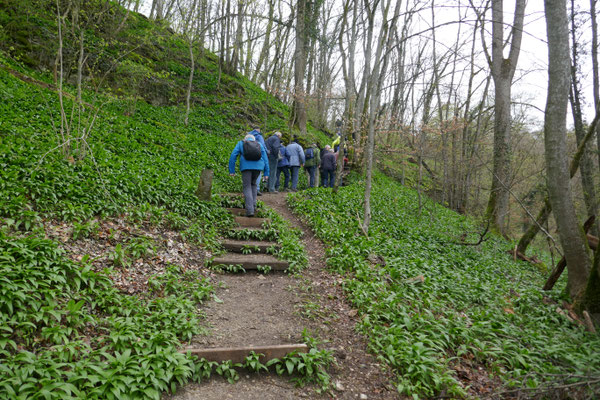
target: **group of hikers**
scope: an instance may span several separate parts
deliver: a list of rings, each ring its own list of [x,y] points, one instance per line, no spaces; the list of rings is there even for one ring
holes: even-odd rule
[[[245,204],[246,216],[250,217],[254,216],[256,206],[257,196],[261,196],[260,185],[261,180],[267,181],[267,191],[271,193],[278,193],[280,188],[284,191],[297,191],[299,174],[302,166],[308,175],[309,187],[315,187],[317,180],[317,169],[320,173],[321,187],[334,187],[338,152],[334,152],[334,147],[339,144],[339,135],[331,145],[327,145],[321,150],[314,142],[305,149],[299,144],[297,138],[293,138],[287,145],[282,142],[282,132],[274,132],[265,142],[259,127],[254,127],[243,139],[237,143],[231,154],[229,161],[229,172],[231,176],[235,176],[235,168],[238,156],[240,160],[240,166]],[[283,186],[279,185],[282,172],[284,176]]]

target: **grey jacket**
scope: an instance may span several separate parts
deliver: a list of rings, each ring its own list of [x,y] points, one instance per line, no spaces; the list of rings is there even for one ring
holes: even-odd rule
[[[286,148],[289,158],[290,166],[299,166],[305,163],[305,157],[303,148],[297,143],[291,142]]]

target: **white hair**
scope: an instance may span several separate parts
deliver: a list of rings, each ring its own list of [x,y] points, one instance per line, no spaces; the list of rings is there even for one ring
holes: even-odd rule
[[[247,134],[244,138],[244,140],[255,140],[255,137],[251,134]]]
[[[281,138],[282,137],[282,133],[278,131],[277,130],[274,134]]]

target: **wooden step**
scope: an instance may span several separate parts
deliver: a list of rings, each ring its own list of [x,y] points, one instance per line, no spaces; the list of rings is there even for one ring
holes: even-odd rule
[[[214,361],[220,363],[224,361],[230,360],[234,363],[243,363],[248,355],[253,351],[257,354],[263,354],[259,359],[263,364],[270,360],[276,358],[281,360],[285,355],[294,351],[299,352],[306,353],[308,349],[306,344],[285,344],[283,345],[251,346],[228,348],[212,348],[202,349],[192,348],[179,350],[182,354],[190,353],[208,361]]]
[[[244,217],[246,216],[234,216],[234,221],[242,227],[262,227],[262,224],[266,222],[270,222],[270,219],[266,218]]]
[[[235,216],[245,216],[246,212],[247,211],[243,208],[226,208],[226,210],[233,214]]]
[[[231,252],[238,253],[242,253],[244,248],[250,248],[252,253],[267,253],[267,250],[272,247],[279,248],[279,244],[275,242],[259,241],[249,241],[241,240],[227,239],[222,242],[223,248]]]
[[[210,266],[226,265],[224,266],[233,265],[241,265],[246,271],[251,270],[257,270],[259,266],[270,266],[272,271],[282,271],[288,268],[289,264],[288,262],[280,260],[271,255],[263,254],[246,254],[228,253],[224,255],[216,258],[211,261]]]

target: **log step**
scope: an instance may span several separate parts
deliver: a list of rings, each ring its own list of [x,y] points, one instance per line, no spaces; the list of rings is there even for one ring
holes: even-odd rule
[[[242,253],[244,248],[250,248],[252,253],[267,253],[267,250],[272,247],[279,248],[279,244],[275,242],[257,241],[252,241],[236,240],[230,239],[222,242],[223,248],[231,252],[238,253]]]
[[[262,227],[263,222],[270,222],[270,219],[266,218],[259,218],[240,216],[234,216],[234,221],[242,227]]]
[[[251,346],[231,348],[183,349],[179,353],[190,353],[208,361],[214,361],[220,363],[224,361],[230,360],[234,363],[243,363],[246,357],[253,351],[257,354],[264,354],[259,359],[261,363],[265,363],[270,360],[276,358],[281,359],[287,354],[295,351],[305,353],[308,349],[306,344],[287,344],[283,345]]]
[[[216,258],[211,261],[210,266],[226,265],[224,266],[235,265],[241,265],[246,271],[251,270],[257,270],[259,266],[269,266],[274,271],[282,271],[288,268],[289,263],[278,259],[273,256],[264,254],[244,254],[228,253],[224,255]]]
[[[233,214],[235,216],[245,216],[246,210],[243,208],[226,208],[226,210]]]

